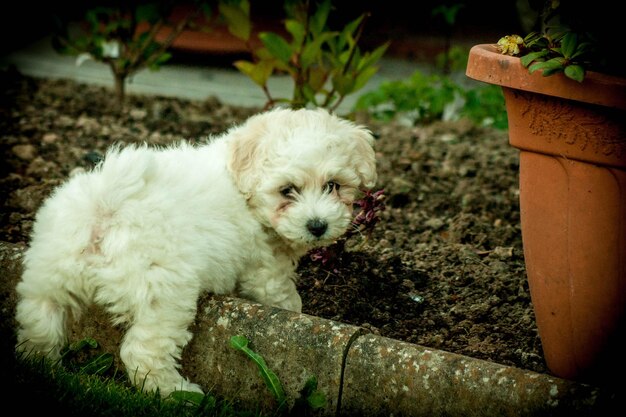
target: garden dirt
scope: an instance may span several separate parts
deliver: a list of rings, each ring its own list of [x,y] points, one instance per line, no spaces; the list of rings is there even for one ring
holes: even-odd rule
[[[520,228],[518,174],[518,152],[508,144],[507,132],[462,121],[437,122],[421,126],[376,121],[362,113],[349,116],[370,129],[375,137],[379,180],[375,190],[384,190],[384,210],[378,212],[379,220],[369,235],[358,235],[346,240],[344,249],[324,263],[305,255],[298,270],[304,313],[360,326],[386,337],[543,373],[547,372],[544,361],[526,279]],[[143,143],[163,145],[182,140],[197,141],[218,134],[261,109],[232,107],[212,98],[202,101],[132,95],[122,107],[107,88],[78,84],[73,81],[34,79],[9,70],[0,74],[3,91],[0,108],[0,151],[3,160],[0,169],[0,240],[27,245],[36,210],[52,190],[76,170],[91,169],[108,146],[117,143]]]

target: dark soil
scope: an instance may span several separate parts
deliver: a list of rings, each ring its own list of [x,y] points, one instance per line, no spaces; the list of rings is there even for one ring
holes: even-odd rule
[[[305,256],[299,268],[304,313],[361,326],[387,337],[539,372],[546,372],[525,274],[519,219],[517,151],[508,145],[506,132],[476,126],[464,121],[435,123],[425,126],[407,126],[397,123],[380,123],[361,114],[352,116],[375,132],[379,177],[378,189],[384,190],[386,208],[368,240],[352,237],[335,263],[320,264]],[[227,106],[214,99],[198,102],[159,97],[131,96],[123,108],[108,89],[69,82],[33,79],[10,71],[0,75],[4,93],[0,107],[0,152],[3,160],[0,170],[1,241],[27,244],[35,213],[45,197],[75,169],[89,169],[108,146],[114,143],[146,142],[164,144],[180,140],[196,140],[222,131],[260,109]]]

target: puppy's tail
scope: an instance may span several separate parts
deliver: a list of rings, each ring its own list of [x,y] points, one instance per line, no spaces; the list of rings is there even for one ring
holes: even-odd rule
[[[119,208],[124,202],[135,197],[140,197],[141,193],[145,192],[146,186],[155,175],[157,166],[155,154],[156,150],[150,148],[146,145],[131,145],[124,147],[120,145],[115,145],[108,150],[104,158],[95,169],[98,173],[95,177],[95,184],[93,184],[93,190],[99,197],[101,204],[112,210]]]

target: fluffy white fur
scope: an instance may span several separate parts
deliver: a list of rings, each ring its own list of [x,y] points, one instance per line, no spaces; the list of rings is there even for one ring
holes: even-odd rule
[[[332,243],[346,231],[352,219],[352,203],[359,189],[373,188],[376,178],[373,139],[368,129],[320,110],[277,109],[251,117],[247,122],[197,147],[185,143],[159,150],[145,146],[113,147],[94,171],[76,175],[57,189],[38,212],[29,249],[25,253],[23,278],[17,287],[18,350],[38,352],[57,359],[67,340],[66,329],[70,316],[77,320],[84,305],[97,302],[110,312],[115,323],[127,327],[119,352],[130,378],[138,385],[167,395],[175,390],[202,391],[179,373],[181,351],[193,336],[188,329],[196,315],[196,302],[201,292],[232,293],[266,304],[300,312],[302,303],[295,286],[297,261],[310,249]]]

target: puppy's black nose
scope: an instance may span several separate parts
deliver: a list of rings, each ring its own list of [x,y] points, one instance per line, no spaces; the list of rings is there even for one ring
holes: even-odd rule
[[[320,237],[321,236],[326,232],[328,225],[325,221],[323,221],[317,218],[316,218],[309,220],[306,225],[310,233],[316,237]]]

